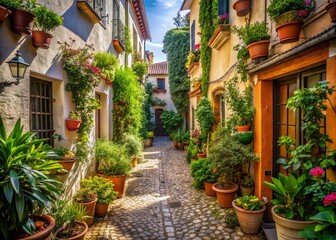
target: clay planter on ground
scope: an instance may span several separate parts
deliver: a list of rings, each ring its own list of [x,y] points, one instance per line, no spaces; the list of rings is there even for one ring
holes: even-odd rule
[[[282,217],[275,213],[274,208],[275,210],[276,206],[274,206],[271,211],[272,211],[272,216],[274,221],[276,225],[276,228],[278,240],[303,240],[304,238],[299,236],[297,233],[304,230],[305,227],[311,225],[315,223],[314,221],[300,221],[290,220]]]
[[[77,159],[62,159],[64,160],[59,160],[59,164],[62,165],[63,168],[68,171],[71,171],[72,167],[76,160]]]
[[[326,9],[328,12],[330,16],[332,22],[336,22],[336,1],[332,2],[334,1],[328,1],[329,3],[326,7]]]
[[[12,13],[11,11],[4,7],[0,6],[0,23],[2,23],[7,17],[8,16]]]
[[[33,30],[32,33],[33,44],[36,48],[40,48],[47,49],[50,47],[51,41],[51,39],[54,37],[50,34],[42,31],[37,31]]]
[[[236,126],[237,131],[240,132],[245,132],[249,131],[250,127],[250,125],[244,125],[240,126]]]
[[[182,142],[178,142],[177,144],[179,149],[183,149],[183,143]]]
[[[177,141],[173,141],[173,146],[176,148],[178,148],[178,142]]]
[[[145,148],[147,148],[151,147],[151,140],[149,139],[144,139],[143,142]]]
[[[250,56],[252,60],[256,60],[262,58],[266,58],[268,57],[268,53],[270,42],[270,40],[263,40],[256,42],[252,43],[247,46]]]
[[[57,237],[58,233],[62,231],[63,229],[62,227],[58,229],[55,233],[55,239],[58,240],[84,240],[84,237],[88,230],[88,225],[84,222],[80,221],[82,222],[78,222],[78,223],[83,225],[84,227],[84,228],[83,232],[76,236],[69,238],[61,238]]]
[[[263,216],[267,206],[263,206],[263,208],[259,210],[254,210],[252,211],[241,208],[235,205],[234,200],[231,205],[235,208],[240,227],[241,227],[242,231],[247,234],[256,234],[260,231],[260,226],[263,220]]]
[[[87,203],[77,203],[83,206],[86,210],[86,216],[90,216],[87,218],[85,218],[85,223],[89,226],[93,224],[94,218],[95,208],[97,200],[96,198],[95,200]]]
[[[69,131],[77,131],[79,129],[81,122],[81,120],[68,119],[64,120],[66,121],[66,125]]]
[[[196,158],[190,158],[191,161],[196,161]]]
[[[31,35],[32,33],[33,22],[35,18],[35,16],[33,13],[26,11],[18,9],[15,9],[11,15],[10,14],[11,27],[12,31],[18,34],[23,36],[27,35]]]
[[[207,154],[206,156],[206,153],[197,153],[197,158],[199,159],[206,158]]]
[[[230,184],[233,186],[229,189],[224,189],[220,183],[217,183],[213,185],[212,189],[216,192],[217,196],[217,201],[219,206],[223,208],[228,208],[232,207],[232,202],[234,199],[235,195],[238,190],[238,185],[234,184]]]
[[[238,16],[241,17],[247,15],[250,11],[250,0],[240,0],[236,1],[233,5],[233,9],[235,9],[237,13]]]
[[[241,186],[240,187],[240,188],[242,196],[246,195],[244,194],[250,195],[248,196],[254,195],[254,188],[248,188]]]
[[[110,176],[102,174],[97,173],[97,176],[103,177],[109,179],[114,185],[114,190],[118,192],[117,198],[122,198],[124,196],[125,188],[126,176],[122,175],[114,176]]]
[[[50,240],[51,238],[51,233],[53,229],[55,226],[55,222],[54,218],[48,215],[36,216],[34,214],[33,219],[35,221],[41,221],[47,223],[48,225],[45,230],[42,231],[28,237],[26,237],[18,239],[19,240]]]
[[[300,36],[301,30],[303,23],[303,21],[291,21],[293,22],[288,22],[281,24],[276,27],[276,30],[278,34],[280,41],[280,43],[290,43],[298,41]]]
[[[216,190],[215,192],[212,188],[212,186],[215,184],[213,183],[204,182],[205,189],[206,195],[211,196],[216,196]]]
[[[137,163],[137,157],[135,156],[133,156],[131,160],[132,166],[132,167],[136,167]]]
[[[109,205],[110,204],[103,204],[97,203],[95,209],[95,216],[101,217],[105,217],[107,213]]]

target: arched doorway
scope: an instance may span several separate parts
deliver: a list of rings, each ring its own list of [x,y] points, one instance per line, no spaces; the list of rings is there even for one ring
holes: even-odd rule
[[[163,111],[163,109],[155,109],[155,135],[158,136],[167,136],[168,134],[164,128],[163,127],[162,121],[161,119],[161,115]]]
[[[216,88],[212,93],[213,112],[214,112],[215,123],[213,127],[215,129],[213,130],[217,129],[218,124],[220,124],[225,118],[225,103],[223,98],[224,88]]]

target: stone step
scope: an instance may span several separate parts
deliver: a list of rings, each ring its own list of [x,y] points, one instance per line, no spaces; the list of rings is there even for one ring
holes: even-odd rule
[[[268,240],[276,240],[278,239],[277,236],[276,230],[275,223],[263,223],[262,226],[262,228],[264,232],[267,239]]]

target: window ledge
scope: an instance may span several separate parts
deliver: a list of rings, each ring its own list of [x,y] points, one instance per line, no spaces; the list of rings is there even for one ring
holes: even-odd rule
[[[158,93],[166,93],[167,91],[168,90],[164,89],[153,88],[153,90],[152,88],[153,92]]]
[[[227,42],[231,35],[230,32],[230,25],[228,24],[220,24],[216,29],[214,33],[210,39],[208,43],[208,46],[217,50],[218,50]]]
[[[115,49],[118,53],[123,53],[121,52],[125,51],[125,49],[121,42],[122,41],[120,41],[117,39],[113,39],[113,45]]]
[[[78,8],[83,11],[83,13],[87,15],[91,21],[95,24],[100,22],[101,20],[101,18],[97,13],[91,6],[87,1],[83,0],[78,0],[77,3],[77,8]]]

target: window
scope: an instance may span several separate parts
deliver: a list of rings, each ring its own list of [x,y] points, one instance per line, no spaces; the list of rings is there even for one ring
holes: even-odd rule
[[[105,0],[93,0],[91,4],[93,4],[93,8],[98,14],[102,20],[103,24],[106,24],[106,20],[107,16],[106,11],[106,4]]]
[[[165,79],[158,78],[157,81],[157,85],[158,89],[165,89]]]
[[[52,92],[52,83],[47,81],[43,81],[35,78],[31,78],[30,83],[30,131],[38,133],[39,138],[47,138],[49,139],[47,143],[52,146],[53,144],[53,139],[52,137],[54,133],[53,124],[53,112],[52,105],[53,101]]]
[[[190,32],[191,40],[191,50],[194,50],[195,42],[195,19],[192,23],[191,28],[191,34]]]
[[[229,13],[229,0],[218,0],[218,16],[225,14],[225,13]]]

